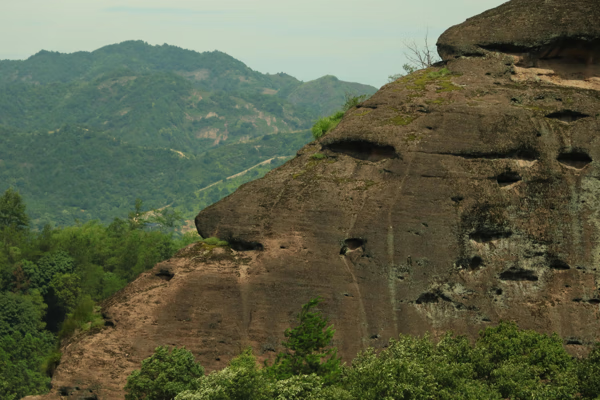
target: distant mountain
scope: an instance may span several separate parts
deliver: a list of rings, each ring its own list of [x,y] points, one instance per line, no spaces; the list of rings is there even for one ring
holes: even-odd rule
[[[42,51],[24,61],[0,61],[0,119],[3,125],[17,128],[24,131],[50,131],[67,124],[83,124],[109,132],[132,143],[168,147],[183,151],[201,151],[224,141],[235,141],[277,132],[307,129],[317,117],[334,111],[343,104],[345,93],[358,94],[371,94],[377,91],[375,87],[340,81],[331,76],[304,83],[284,73],[272,75],[256,72],[232,57],[218,51],[199,53],[168,45],[152,46],[140,41],[130,41],[104,47],[93,52],[79,52],[70,54]]]
[[[307,108],[312,114],[316,114],[320,116],[325,116],[330,115],[339,110],[340,102],[345,98],[346,94],[357,95],[365,94],[370,95],[377,90],[372,86],[349,82],[341,81],[334,76],[328,75],[318,79],[304,83],[295,87],[294,89],[286,98],[294,105]]]
[[[218,51],[200,53],[168,45],[152,46],[140,41],[129,41],[88,52],[66,54],[42,51],[24,61],[0,60],[0,192],[11,186],[20,190],[27,202],[34,223],[39,226],[45,223],[69,224],[76,220],[100,219],[106,221],[126,214],[137,196],[152,208],[173,205],[189,216],[229,193],[253,175],[263,175],[312,139],[307,130],[318,117],[336,111],[343,104],[347,93],[357,95],[375,93],[375,87],[340,81],[332,75],[304,83],[284,73],[270,75],[254,71],[235,58]],[[261,165],[242,177],[229,180],[225,179],[272,158],[271,162]],[[221,181],[206,191],[198,191],[204,187]]]

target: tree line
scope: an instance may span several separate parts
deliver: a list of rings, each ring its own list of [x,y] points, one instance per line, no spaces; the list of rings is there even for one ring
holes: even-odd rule
[[[506,399],[523,400],[600,399],[600,346],[597,342],[587,357],[574,358],[566,352],[561,338],[556,334],[550,335],[519,329],[515,323],[503,322],[480,331],[478,339],[473,342],[464,337],[447,333],[437,340],[428,335],[421,337],[401,335],[378,352],[371,348],[359,353],[349,365],[341,363],[336,350],[331,344],[335,331],[321,312],[315,309],[321,300],[316,297],[303,306],[296,327],[286,330],[282,350],[272,362],[266,362],[260,367],[250,348],[246,349],[225,368],[206,375],[201,365],[195,362],[193,354],[184,348],[158,347],[153,355],[142,362],[141,368],[129,376],[125,387],[127,400],[383,400],[499,400]]]

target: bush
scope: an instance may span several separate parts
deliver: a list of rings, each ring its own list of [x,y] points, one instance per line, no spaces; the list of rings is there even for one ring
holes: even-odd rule
[[[198,379],[204,375],[204,368],[194,360],[192,353],[184,348],[173,348],[171,352],[168,347],[161,346],[156,348],[153,355],[142,362],[141,369],[133,371],[128,378],[125,388],[127,392],[125,400],[172,400],[177,394],[187,390],[194,390],[200,388]]]
[[[336,113],[328,117],[325,117],[318,119],[311,129],[314,138],[317,139],[321,138],[324,135],[335,128],[339,124],[344,114],[343,110]]]

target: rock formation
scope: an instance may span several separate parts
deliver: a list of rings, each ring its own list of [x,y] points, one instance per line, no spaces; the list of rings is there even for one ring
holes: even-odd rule
[[[242,186],[232,195],[201,212],[195,222],[202,237],[216,236],[231,242],[231,249],[195,244],[143,275],[104,304],[108,326],[99,333],[80,335],[64,347],[63,360],[54,377],[54,396],[61,390],[72,398],[122,399],[126,376],[159,345],[185,345],[208,370],[221,367],[248,344],[262,357],[272,357],[301,304],[318,295],[325,298],[322,308],[337,330],[335,344],[347,361],[365,347],[380,348],[400,333],[438,335],[448,330],[474,337],[480,329],[503,320],[516,320],[521,327],[560,334],[571,353],[580,354],[599,337],[600,327],[600,161],[599,11],[594,0],[514,0],[446,31],[437,43],[445,65],[416,72],[387,85],[366,102],[348,111],[337,129],[300,150],[297,157],[260,180]]]

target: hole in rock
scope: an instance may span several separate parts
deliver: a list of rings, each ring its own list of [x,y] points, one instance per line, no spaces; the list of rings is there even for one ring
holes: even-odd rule
[[[105,320],[104,326],[114,327],[115,325],[113,321],[111,320]]]
[[[495,293],[497,294],[495,295],[501,295],[503,294],[503,290],[501,288],[497,288],[499,289],[496,289]]]
[[[155,275],[160,278],[167,281],[170,281],[175,275],[174,273],[167,269],[159,269],[161,270],[157,273]]]
[[[497,229],[491,228],[480,228],[474,232],[469,235],[470,239],[478,243],[484,243],[493,241],[501,239],[505,239],[512,236],[512,232],[504,230]]]
[[[459,266],[466,269],[475,270],[479,268],[483,265],[483,259],[479,256],[475,256],[471,258],[463,258],[458,261],[457,264]]]
[[[593,304],[595,305],[600,304],[600,299],[594,298],[593,299],[589,299],[588,302],[588,303]]]
[[[422,294],[417,298],[416,303],[417,304],[433,303],[437,303],[439,301],[439,297],[434,293],[428,292]]]
[[[581,340],[574,338],[570,338],[566,340],[566,344],[569,345],[583,345],[583,342]]]
[[[349,238],[351,239],[346,239],[345,242],[346,247],[350,250],[355,250],[361,247],[364,247],[366,240],[358,238]]]
[[[575,150],[570,152],[563,152],[557,157],[557,161],[563,164],[574,168],[581,169],[593,161],[590,156],[586,153],[580,150]]]
[[[522,180],[522,178],[518,173],[510,171],[506,171],[497,176],[496,179],[500,187],[505,187],[513,184]]]
[[[451,197],[451,200],[456,203],[458,203],[465,199],[464,198],[463,196],[455,196]]]
[[[360,248],[364,249],[364,244],[365,246],[366,241],[365,239],[357,238],[349,238],[344,241],[344,244],[341,249],[340,252],[341,255],[345,255],[348,251],[353,251]]]
[[[451,302],[452,300],[446,296],[440,293],[426,292],[420,295],[415,302],[417,304],[438,303],[440,299],[447,302]]]
[[[473,270],[479,268],[483,263],[482,257],[476,256],[472,258],[471,259],[469,263],[469,268]]]
[[[501,273],[499,277],[501,280],[514,281],[538,281],[539,277],[535,275],[533,271],[513,267]]]
[[[325,145],[324,148],[337,153],[342,153],[357,159],[371,161],[378,161],[388,159],[398,158],[398,154],[396,152],[394,147],[389,145],[382,145],[368,141],[360,140],[352,141],[348,140],[344,140]]]
[[[571,110],[562,110],[546,115],[546,118],[555,119],[560,121],[569,123],[574,122],[580,119],[590,117],[590,115]]]
[[[550,268],[560,270],[567,270],[571,268],[567,263],[559,259],[552,259],[550,263]]]
[[[240,239],[229,239],[228,241],[232,249],[238,251],[260,251],[264,250],[264,246],[261,243],[253,241],[247,241]]]

